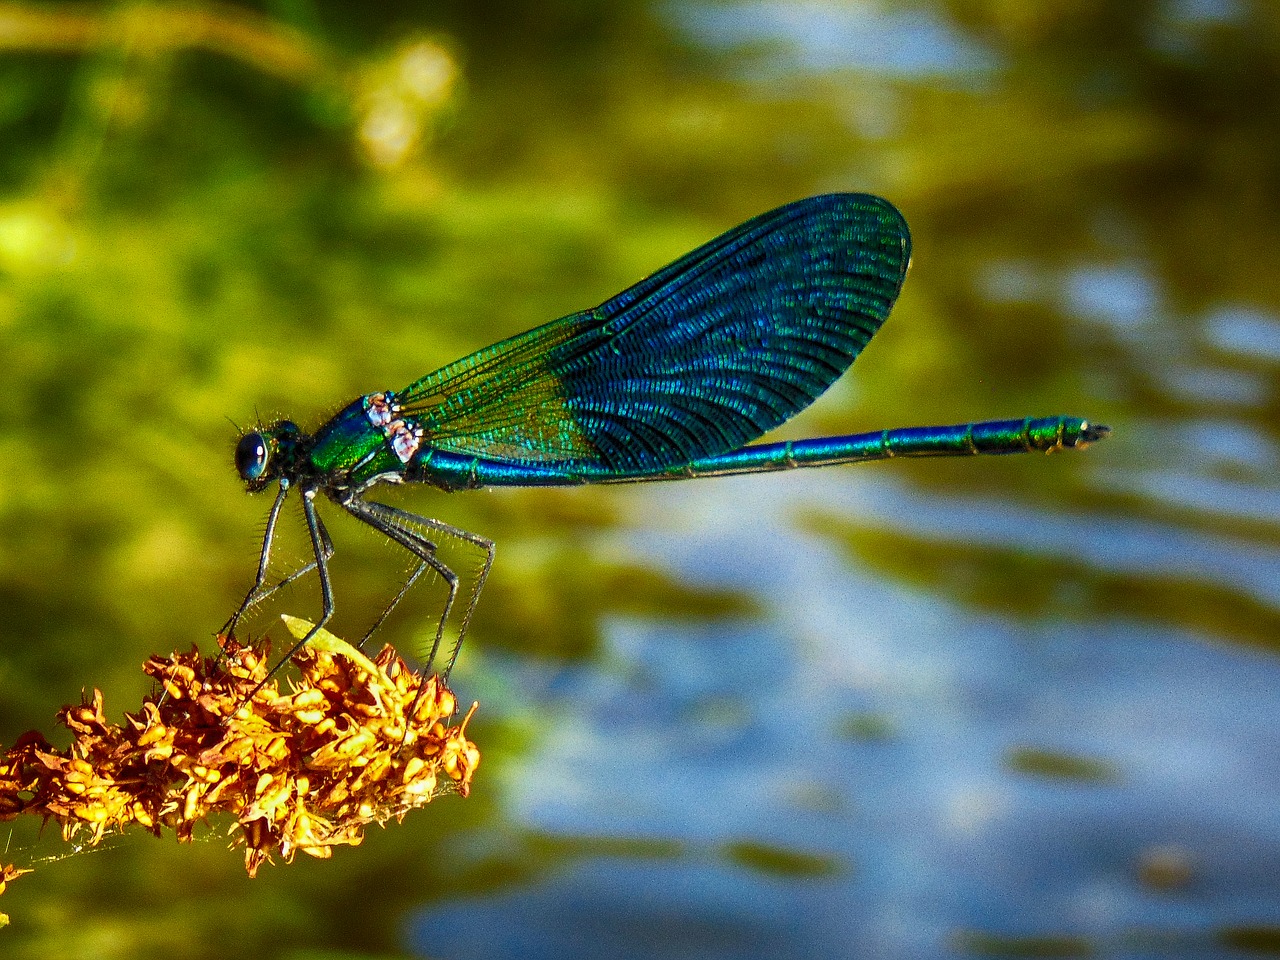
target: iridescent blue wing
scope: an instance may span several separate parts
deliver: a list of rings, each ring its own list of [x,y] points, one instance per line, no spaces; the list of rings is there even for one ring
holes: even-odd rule
[[[452,363],[396,394],[397,403],[424,429],[424,447],[529,468],[554,468],[585,477],[625,478],[664,470],[741,447],[809,405],[843,373],[887,317],[904,280],[910,256],[910,235],[902,215],[885,200],[867,195],[837,194],[799,200],[745,222],[592,310],[572,314]]]

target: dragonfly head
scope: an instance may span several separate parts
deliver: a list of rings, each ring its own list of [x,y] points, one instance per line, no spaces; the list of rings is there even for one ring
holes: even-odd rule
[[[294,460],[292,455],[300,433],[299,428],[290,421],[282,421],[267,428],[248,432],[241,437],[235,449],[235,467],[249,492],[256,492],[265,488],[273,481],[287,476],[289,464]]]

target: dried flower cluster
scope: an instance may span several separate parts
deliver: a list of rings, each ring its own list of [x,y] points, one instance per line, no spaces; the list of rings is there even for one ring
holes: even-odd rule
[[[267,675],[267,654],[227,641],[223,657],[205,657],[196,652],[149,660],[143,668],[162,688],[119,726],[105,719],[101,694],[58,715],[75,736],[69,750],[57,750],[38,732],[25,733],[0,759],[0,820],[30,813],[59,822],[66,840],[87,833],[91,844],[135,822],[159,836],[166,827],[184,841],[212,814],[228,813],[236,818],[236,842],[246,846],[246,867],[251,877],[274,850],[288,862],[296,851],[327,858],[336,844],[358,845],[367,825],[402,816],[449,788],[466,796],[480,753],[465,735],[467,719],[450,726],[456,707],[454,696],[437,676],[419,676],[388,646],[373,661],[324,631],[292,658],[299,674],[284,692]],[[289,627],[297,633],[310,625],[294,620]],[[18,874],[0,871],[0,884]]]

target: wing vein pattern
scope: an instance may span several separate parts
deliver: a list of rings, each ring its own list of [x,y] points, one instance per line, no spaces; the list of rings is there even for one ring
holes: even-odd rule
[[[450,364],[396,394],[397,403],[425,429],[424,453],[432,448],[516,466],[552,468],[589,479],[648,475],[742,447],[805,408],[841,375],[886,319],[904,280],[911,253],[907,223],[890,203],[869,195],[835,194],[808,198],[756,217],[697,249],[592,310],[572,314]]]

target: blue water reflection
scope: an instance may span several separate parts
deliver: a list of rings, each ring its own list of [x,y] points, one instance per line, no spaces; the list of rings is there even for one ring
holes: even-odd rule
[[[1085,527],[1062,517],[919,497],[883,479],[826,477],[738,480],[635,497],[635,514],[649,519],[620,546],[695,581],[736,585],[769,600],[763,622],[681,630],[669,624],[621,619],[608,626],[608,649],[598,662],[541,678],[518,660],[501,665],[517,688],[545,690],[549,726],[538,748],[506,776],[510,814],[518,825],[538,833],[677,839],[681,853],[653,863],[591,858],[532,886],[483,900],[444,903],[413,921],[413,940],[427,954],[456,957],[937,956],[970,930],[1081,935],[1119,956],[1148,956],[1142,935],[1189,950],[1205,928],[1248,920],[1280,897],[1280,877],[1259,875],[1258,865],[1280,857],[1280,749],[1271,718],[1280,715],[1280,661],[1207,641],[1203,637],[1114,618],[1108,609],[1080,609],[1077,621],[1024,625],[940,602],[936,596],[896,586],[844,559],[821,534],[798,534],[791,519],[797,509],[856,507],[865,518],[966,542],[984,538],[1030,550],[1079,553],[1091,565],[1186,574],[1243,583],[1280,605],[1280,567],[1274,554],[1187,535],[1174,547],[1166,531],[1138,524]],[[773,875],[734,863],[725,846],[744,839],[829,864],[820,875]],[[1144,859],[1169,849],[1187,872],[1170,890],[1142,881]],[[1065,774],[1022,767],[1012,759],[1027,749],[1080,761]]]
[[[1213,312],[1206,320],[1206,335],[1213,345],[1227,352],[1272,362],[1280,362],[1280,317],[1255,309],[1240,307],[1223,307]]]
[[[876,3],[853,3],[812,0],[780,2],[756,0],[751,3],[682,5],[673,11],[679,24],[701,42],[718,49],[764,43],[774,55],[773,69],[780,72],[796,70],[819,72],[855,68],[886,75],[932,76],[978,74],[994,69],[996,62],[994,51],[956,29],[939,10],[926,7],[895,9]]]
[[[1228,405],[1246,408],[1260,407],[1270,399],[1272,387],[1265,376],[1244,371],[1220,369],[1209,366],[1182,366],[1170,365],[1165,372],[1165,384],[1172,393],[1180,395],[1193,402],[1211,405]]]
[[[1168,16],[1172,19],[1181,20],[1192,24],[1219,23],[1236,19],[1242,14],[1241,5],[1237,0],[1172,0],[1167,4]]]
[[[1127,489],[1155,501],[1160,501],[1183,509],[1200,511],[1207,516],[1249,521],[1263,524],[1280,534],[1280,492],[1271,486],[1241,482],[1186,473],[1165,472],[1128,476],[1123,483]],[[1269,552],[1264,552],[1257,559],[1262,562],[1267,576],[1271,575],[1276,565]],[[1215,569],[1215,573],[1221,574],[1229,571]]]
[[[1079,267],[1071,272],[1065,281],[1065,294],[1068,308],[1078,316],[1110,324],[1118,333],[1131,335],[1147,332],[1142,329],[1159,321],[1160,298],[1148,270],[1137,264],[1120,265]]]

